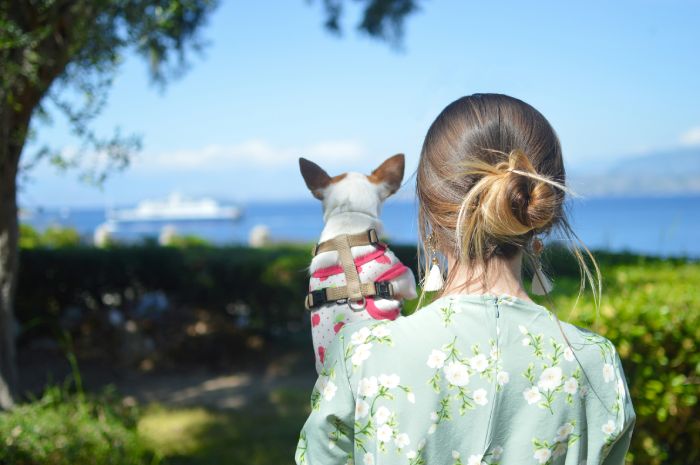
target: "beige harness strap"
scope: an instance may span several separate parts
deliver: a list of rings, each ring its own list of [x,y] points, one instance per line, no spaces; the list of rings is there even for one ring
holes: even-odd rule
[[[357,301],[363,298],[360,279],[357,271],[351,251],[351,247],[348,235],[341,235],[331,239],[331,241],[338,254],[346,279],[347,297],[348,299]]]
[[[334,241],[339,237],[347,237],[348,242],[350,247],[363,246],[361,245],[379,244],[380,242],[375,229],[370,229],[361,233],[339,236],[315,245],[312,250],[312,257],[322,252],[338,250]]]
[[[348,300],[354,310],[353,302],[361,301],[361,307],[355,310],[364,309],[364,297],[377,296],[390,299],[393,295],[393,288],[389,282],[370,283],[361,283],[351,251],[351,247],[375,244],[381,244],[374,228],[361,233],[337,236],[329,240],[316,245],[311,252],[314,256],[322,252],[336,250],[346,278],[346,285],[321,289],[307,294],[304,305],[308,309],[333,301]]]

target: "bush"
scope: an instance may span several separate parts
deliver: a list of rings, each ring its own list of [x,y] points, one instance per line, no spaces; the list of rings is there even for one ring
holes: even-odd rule
[[[20,234],[19,243],[21,248],[33,248],[42,247],[51,248],[74,247],[80,245],[82,239],[76,229],[58,226],[49,226],[41,233],[31,226],[26,224],[20,224]]]
[[[601,252],[596,255],[604,275],[604,296],[599,315],[587,295],[572,313],[578,290],[578,266],[561,249],[549,248],[546,257],[555,279],[552,307],[544,299],[540,303],[556,310],[560,318],[592,329],[611,339],[618,349],[624,366],[638,418],[630,455],[637,465],[700,463],[700,451],[690,445],[700,443],[700,412],[697,406],[700,355],[697,350],[700,339],[700,264],[681,259],[662,259]],[[306,268],[310,262],[309,247],[290,246],[255,249],[240,247],[207,247],[185,248],[140,246],[102,249],[82,248],[22,250],[19,287],[17,298],[18,315],[27,325],[31,320],[59,318],[67,308],[78,306],[94,313],[104,313],[116,299],[125,311],[143,293],[152,290],[164,291],[175,304],[187,303],[225,313],[227,308],[243,305],[249,310],[252,327],[272,333],[308,324],[308,319],[302,303],[308,285]],[[406,264],[415,268],[415,246],[392,246],[393,250]]]
[[[561,318],[592,329],[610,339],[616,346],[621,357],[637,415],[637,421],[628,459],[637,465],[681,465],[700,463],[700,449],[692,445],[700,444],[700,410],[698,406],[700,371],[700,354],[697,349],[700,335],[700,264],[678,260],[663,260],[611,254],[598,254],[604,277],[604,291],[599,314],[595,310],[590,298],[582,299],[573,312],[578,283],[576,279],[568,277],[557,280],[553,297],[554,306]],[[550,306],[544,299],[540,303]]]
[[[63,387],[55,386],[47,389],[40,399],[19,406],[10,412],[0,413],[0,437],[3,443],[0,449],[0,465],[134,465],[155,464],[159,462],[158,458],[137,433],[137,415],[134,409],[120,405],[112,393],[106,392],[99,396],[86,398],[76,394],[71,395]]]

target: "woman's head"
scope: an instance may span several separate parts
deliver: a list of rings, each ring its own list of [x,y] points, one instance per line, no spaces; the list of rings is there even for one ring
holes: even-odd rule
[[[556,227],[572,235],[564,212],[565,174],[560,143],[554,130],[542,114],[525,102],[505,95],[493,94],[475,94],[457,100],[446,107],[432,124],[425,138],[417,173],[417,195],[419,203],[419,222],[425,250],[427,238],[431,233],[434,247],[459,263],[467,265],[484,265],[481,269],[488,270],[492,258],[512,259],[522,252],[526,253],[534,235],[548,232]]]

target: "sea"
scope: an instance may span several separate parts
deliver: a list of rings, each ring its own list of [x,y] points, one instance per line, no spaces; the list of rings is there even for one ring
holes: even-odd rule
[[[572,200],[566,207],[574,230],[589,248],[600,250],[623,251],[658,256],[700,258],[700,196],[689,196],[636,198],[624,197],[598,197]],[[247,244],[253,227],[262,226],[268,229],[272,242],[312,243],[316,241],[323,227],[321,203],[312,199],[307,201],[255,202],[236,204],[243,210],[239,220],[120,223],[112,235],[115,239],[126,242],[136,242],[148,238],[158,238],[163,227],[167,226],[182,235],[195,235],[215,244]],[[91,243],[95,229],[106,221],[107,211],[102,208],[62,208],[58,209],[25,209],[20,220],[40,230],[52,225],[75,228],[87,243]],[[416,205],[414,201],[389,199],[384,206],[381,216],[386,236],[390,242],[398,244],[415,244],[418,236]]]

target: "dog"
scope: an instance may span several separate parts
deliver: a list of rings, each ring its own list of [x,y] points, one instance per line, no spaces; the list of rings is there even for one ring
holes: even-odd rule
[[[322,201],[324,226],[309,269],[310,277],[306,306],[310,309],[312,336],[317,372],[321,374],[326,350],[342,326],[355,321],[370,319],[396,319],[400,314],[402,300],[417,298],[415,278],[411,269],[400,262],[387,246],[378,240],[383,231],[379,217],[384,201],[399,189],[404,175],[405,159],[404,154],[397,154],[387,159],[369,175],[349,171],[332,177],[318,165],[304,158],[299,159],[301,173],[308,188],[314,197]],[[358,288],[362,288],[361,298],[352,299],[347,293],[339,296],[337,291],[347,288],[349,293],[352,288],[352,283],[359,280]]]

